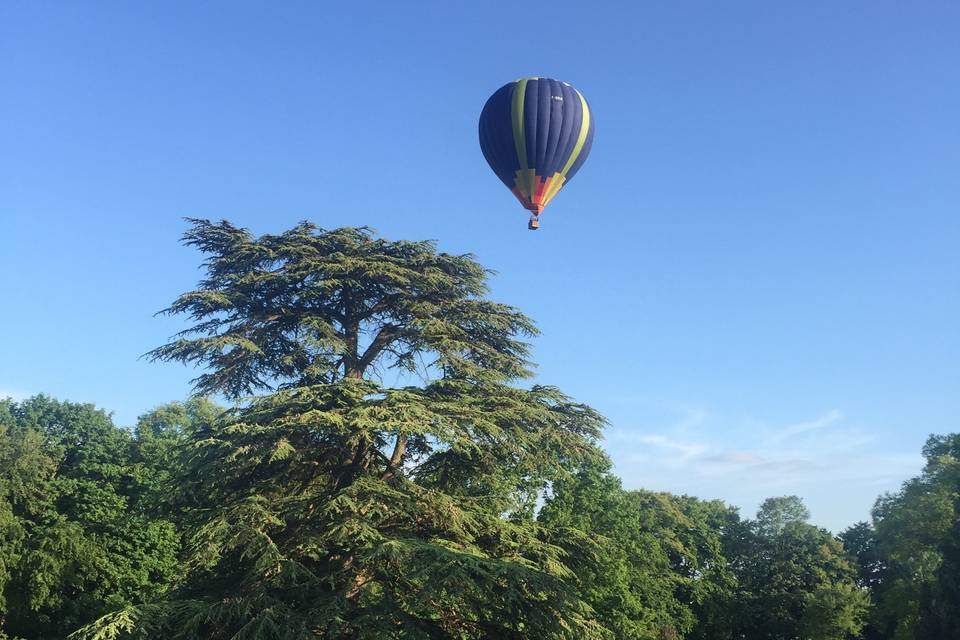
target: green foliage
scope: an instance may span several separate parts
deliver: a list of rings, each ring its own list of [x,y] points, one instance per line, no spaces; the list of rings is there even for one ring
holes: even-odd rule
[[[184,446],[201,431],[214,423],[224,410],[206,397],[194,397],[185,402],[172,402],[155,408],[140,417],[134,431],[134,448],[130,473],[140,488],[136,495],[136,508],[151,515],[176,518],[180,515],[171,503],[180,491],[179,479],[184,473]]]
[[[727,533],[727,558],[736,576],[737,590],[728,605],[735,613],[729,617],[718,617],[715,627],[701,630],[700,637],[717,638],[766,638],[772,640],[808,639],[813,640],[854,637],[859,632],[869,607],[869,595],[856,584],[856,568],[841,544],[826,531],[806,523],[807,510],[796,496],[767,499],[762,505],[755,521],[731,527]]]
[[[717,500],[704,501],[685,496],[674,499],[684,504],[684,508],[705,532],[701,539],[708,544],[706,550],[700,552],[700,557],[704,559],[702,572],[701,591],[693,605],[696,623],[688,637],[697,640],[709,640],[732,637],[733,629],[737,626],[741,613],[736,607],[738,588],[737,569],[743,565],[738,559],[737,552],[742,542],[742,536],[748,526],[740,517],[737,509]]]
[[[960,535],[960,434],[930,437],[923,451],[927,463],[921,475],[904,483],[899,492],[882,496],[875,505],[873,515],[877,551],[885,568],[882,578],[874,587],[877,611],[870,624],[873,637],[918,640],[928,638],[960,638],[960,591],[957,586],[960,569],[957,552]]]
[[[722,555],[720,537],[709,521],[716,505],[659,493],[623,490],[618,479],[611,474],[607,463],[586,467],[575,476],[558,480],[539,517],[543,524],[577,529],[597,537],[601,549],[599,563],[581,566],[578,576],[585,596],[604,624],[617,638],[658,640],[669,637],[684,637],[696,623],[695,612],[708,601],[731,587],[731,578]]]
[[[720,503],[642,491],[625,492],[605,464],[582,469],[575,477],[558,480],[540,515],[541,522],[575,528],[599,538],[601,548],[600,563],[584,567],[578,575],[584,596],[617,639],[645,639],[680,638],[703,639],[764,638],[772,640],[840,640],[857,637],[869,607],[869,593],[855,582],[856,570],[840,543],[827,532],[806,523],[807,510],[796,496],[768,499],[762,506],[755,521],[741,521],[735,510]]]
[[[806,522],[810,516],[809,512],[798,496],[793,495],[767,498],[760,506],[754,526],[758,535],[765,538],[772,539],[783,534],[787,528]]]
[[[840,533],[838,537],[846,550],[855,561],[858,571],[858,586],[873,592],[878,590],[887,578],[888,568],[882,553],[879,548],[876,533],[871,523],[859,522]]]
[[[90,405],[59,402],[41,395],[20,403],[0,402],[0,533],[0,612],[4,633],[26,639],[59,638],[115,606],[141,601],[163,591],[176,569],[177,536],[172,523],[151,518],[134,507],[143,491],[134,471],[135,443],[127,431],[115,428],[108,415]]]
[[[414,371],[436,368],[460,376],[500,374],[508,378],[526,375],[527,344],[515,338],[536,332],[532,322],[513,308],[485,300],[487,272],[468,255],[456,256],[437,252],[433,242],[390,241],[374,238],[368,229],[342,228],[327,232],[305,222],[283,234],[257,237],[226,222],[193,221],[194,227],[185,236],[185,243],[208,253],[207,276],[196,290],[183,294],[165,311],[189,316],[196,324],[182,333],[178,339],[151,352],[154,358],[204,365],[208,370],[196,380],[199,393],[223,393],[233,398],[286,385],[297,386],[332,383],[341,377],[361,378],[371,366]]]
[[[820,583],[806,598],[805,608],[799,625],[801,638],[812,640],[843,640],[856,637],[864,626],[865,616],[870,607],[869,593],[851,582]]]

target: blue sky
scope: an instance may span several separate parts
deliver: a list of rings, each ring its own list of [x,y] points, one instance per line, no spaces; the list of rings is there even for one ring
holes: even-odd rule
[[[192,371],[137,359],[184,325],[152,314],[198,281],[200,256],[178,244],[184,216],[226,218],[260,233],[282,231],[303,218],[327,227],[368,224],[390,238],[435,238],[443,251],[472,253],[494,270],[493,296],[532,315],[544,333],[534,342],[539,381],[558,385],[611,419],[606,445],[626,485],[727,499],[750,515],[763,497],[793,492],[805,498],[816,523],[836,530],[865,517],[876,495],[920,471],[920,448],[928,433],[960,431],[960,38],[960,5],[954,2],[529,3],[87,3],[3,2],[0,16],[0,395],[48,394],[102,405],[124,425],[153,405],[187,396]],[[486,166],[476,140],[476,120],[487,96],[506,81],[532,74],[573,82],[589,99],[598,127],[591,158],[547,210],[539,233],[526,232],[524,212]]]

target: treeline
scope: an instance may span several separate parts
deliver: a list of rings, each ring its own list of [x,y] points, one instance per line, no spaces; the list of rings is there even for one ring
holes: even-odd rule
[[[432,243],[382,241],[363,229],[321,230],[305,223],[283,234],[258,237],[224,222],[195,221],[185,240],[207,254],[207,277],[168,309],[194,322],[182,335],[152,352],[152,357],[201,365],[196,398],[151,410],[132,428],[119,428],[102,409],[39,396],[20,402],[0,401],[0,638],[102,640],[120,638],[417,640],[600,639],[935,640],[960,636],[960,434],[929,439],[923,473],[877,501],[871,523],[860,523],[836,536],[807,522],[809,513],[795,496],[769,498],[751,520],[723,502],[622,488],[599,444],[605,420],[552,387],[521,385],[530,365],[525,341],[536,329],[521,312],[486,299],[486,271],[470,257],[438,253]],[[382,373],[393,367],[418,383],[387,388]],[[202,399],[214,393],[230,400],[226,408]]]
[[[836,537],[806,522],[808,513],[797,497],[769,498],[754,519],[741,519],[736,508],[720,502],[624,488],[602,461],[556,483],[535,519],[544,527],[560,532],[574,530],[597,541],[591,561],[582,564],[573,581],[595,616],[617,639],[691,638],[928,639],[957,637],[960,603],[960,544],[957,503],[960,486],[960,435],[931,438],[924,451],[928,462],[923,474],[876,502],[873,523],[857,523]],[[133,430],[114,426],[109,415],[90,404],[75,404],[39,396],[20,402],[0,401],[0,638],[59,639],[105,614],[125,606],[152,602],[175,589],[184,574],[183,558],[195,533],[176,505],[184,450],[207,432],[223,410],[203,398],[164,405],[142,416]]]

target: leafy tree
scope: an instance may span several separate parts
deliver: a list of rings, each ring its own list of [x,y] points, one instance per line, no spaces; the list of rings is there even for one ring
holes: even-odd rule
[[[809,511],[798,496],[792,495],[768,498],[760,505],[755,524],[755,529],[761,537],[772,539],[783,534],[787,528],[798,524],[806,523],[810,516]]]
[[[933,638],[960,638],[960,594],[957,583],[960,569],[956,552],[960,533],[960,433],[929,438],[923,450],[926,461],[922,474],[904,483],[899,492],[882,496],[874,506],[873,517],[878,549],[888,569],[888,576],[875,590],[879,609],[876,624],[880,636],[905,640]]]
[[[869,606],[869,594],[850,580],[840,582],[824,582],[816,586],[812,592],[807,595],[804,609],[799,625],[801,638],[812,640],[844,640],[858,636],[863,627],[865,616]]]
[[[203,394],[219,393],[239,403],[230,414],[191,436],[180,498],[194,528],[186,574],[173,599],[118,610],[80,636],[107,639],[119,634],[174,638],[598,638],[606,635],[574,588],[575,569],[594,554],[585,536],[536,523],[531,516],[542,489],[598,454],[594,444],[604,421],[595,412],[549,387],[520,388],[512,383],[528,374],[528,347],[520,338],[534,334],[534,325],[515,309],[485,299],[487,272],[470,257],[438,253],[431,242],[383,241],[364,229],[321,230],[305,222],[283,234],[258,237],[229,224],[196,220],[184,240],[207,254],[207,275],[196,290],[181,295],[167,311],[186,314],[196,323],[174,341],[153,351],[154,358],[203,365],[196,389]],[[419,376],[423,383],[388,388],[380,380],[391,369],[410,382]]]
[[[578,573],[584,597],[597,612],[600,620],[620,639],[658,639],[661,631],[675,627],[679,606],[674,597],[671,581],[669,558],[657,540],[649,514],[642,512],[623,490],[618,479],[608,472],[605,465],[598,468],[588,468],[575,477],[555,482],[552,495],[539,515],[540,522],[551,527],[573,528],[593,536],[602,536],[600,561],[593,565],[583,565]]]
[[[858,572],[857,585],[869,593],[873,604],[865,627],[861,633],[862,640],[881,640],[890,636],[885,629],[885,609],[878,605],[878,597],[887,589],[891,579],[891,570],[879,546],[876,532],[871,523],[859,522],[839,534],[838,538],[856,565]]]
[[[139,490],[130,473],[131,440],[128,432],[115,428],[109,416],[91,405],[60,402],[41,395],[18,403],[0,403],[0,531],[0,576],[2,628],[6,634],[26,639],[59,638],[115,606],[139,601],[162,590],[175,569],[176,539],[171,525],[129,509]]]
[[[737,612],[730,630],[721,629],[706,637],[782,640],[841,640],[859,634],[869,607],[869,595],[856,585],[856,569],[840,543],[826,531],[806,523],[807,511],[798,497],[789,496],[765,500],[758,512],[756,520],[730,530],[731,539],[727,543],[729,560],[737,578],[737,594],[733,606]]]
[[[743,548],[743,538],[749,531],[747,523],[741,520],[737,508],[729,506],[718,500],[705,501],[683,495],[679,500],[684,511],[708,533],[701,538],[709,545],[706,550],[699,553],[703,567],[700,571],[704,578],[700,583],[702,592],[693,605],[696,624],[688,637],[692,640],[713,640],[732,637],[741,613],[738,609],[737,571],[742,565],[740,553]]]
[[[224,410],[206,397],[194,397],[185,402],[173,402],[159,406],[139,417],[133,436],[133,467],[131,472],[141,488],[135,507],[153,515],[179,519],[180,515],[171,503],[171,497],[176,495],[178,490],[177,482],[184,472],[185,445],[213,423]]]
[[[884,558],[879,549],[876,532],[871,524],[866,522],[859,522],[840,533],[838,537],[847,551],[855,561],[858,568],[857,585],[872,592],[879,590],[885,581],[888,570]]]
[[[722,554],[720,537],[711,520],[717,505],[688,498],[644,491],[623,491],[619,480],[610,473],[609,463],[583,468],[576,476],[558,480],[539,516],[540,522],[552,526],[572,527],[601,539],[601,559],[597,564],[582,566],[579,575],[584,595],[605,625],[620,639],[649,639],[686,637],[696,622],[695,612],[709,599],[718,598],[731,587],[731,579]]]
[[[12,606],[17,604],[13,592],[14,588],[19,588],[19,573],[23,556],[28,551],[27,540],[31,520],[44,510],[49,508],[50,497],[48,489],[56,464],[55,460],[44,451],[43,440],[37,432],[20,427],[16,418],[17,405],[9,400],[1,400],[0,405],[0,638],[5,638],[10,616],[21,617],[19,613],[12,611]]]
[[[925,632],[950,640],[960,639],[960,516],[954,525],[944,537],[940,544],[942,559],[937,575],[937,586],[929,610],[928,623],[924,625]]]

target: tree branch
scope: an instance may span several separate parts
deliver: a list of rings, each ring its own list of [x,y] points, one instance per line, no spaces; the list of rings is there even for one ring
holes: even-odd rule
[[[364,352],[360,357],[358,363],[358,369],[362,372],[373,362],[380,353],[396,339],[399,334],[399,327],[392,324],[387,324],[382,327],[374,339]]]

